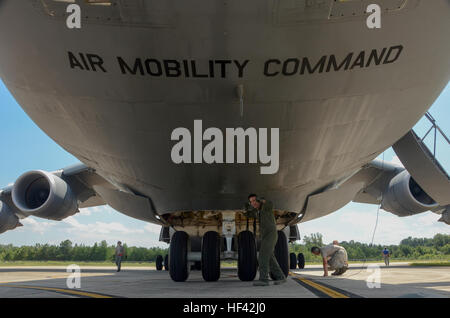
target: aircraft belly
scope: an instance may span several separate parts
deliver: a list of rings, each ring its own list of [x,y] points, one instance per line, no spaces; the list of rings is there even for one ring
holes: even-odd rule
[[[266,4],[253,0],[254,12],[247,3],[240,15],[236,6],[222,13],[218,4],[205,5],[198,15],[181,5],[178,11],[179,19],[160,20],[160,26],[131,27],[129,22],[115,25],[88,23],[80,30],[74,31],[61,26],[65,21],[50,18],[25,2],[6,1],[0,9],[0,75],[23,109],[57,143],[112,182],[126,186],[151,198],[158,212],[189,210],[240,209],[248,191],[263,194],[277,203],[279,209],[298,212],[302,209],[307,195],[370,161],[405,134],[420,118],[448,82],[450,71],[450,42],[444,41],[450,28],[449,3],[445,1],[417,2],[417,6],[405,12],[384,16],[382,30],[367,30],[364,18],[281,23],[271,20]],[[174,164],[171,159],[171,131],[180,126],[192,131],[195,119],[201,119],[203,128],[216,127],[225,132],[226,127],[280,128],[279,171],[275,174],[261,175],[260,164]],[[238,84],[244,86],[243,117],[236,91]],[[338,69],[339,64],[349,57],[349,65]],[[382,58],[379,63],[369,59],[370,54]],[[82,62],[89,55],[96,64]],[[9,18],[20,12],[25,19]],[[363,51],[364,63],[357,61]]]

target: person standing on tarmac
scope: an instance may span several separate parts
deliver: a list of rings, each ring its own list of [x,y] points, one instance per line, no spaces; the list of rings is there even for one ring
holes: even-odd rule
[[[124,254],[124,248],[121,244],[121,241],[118,241],[117,245],[115,249],[115,262],[117,266],[117,272],[120,272],[121,270],[121,264],[122,258]]]
[[[384,260],[386,266],[389,266],[389,260],[390,254],[389,250],[385,247],[382,252],[382,253]]]
[[[259,199],[256,194],[250,194],[248,197],[249,202],[246,206],[246,213],[247,217],[259,217],[259,230],[261,241],[258,260],[259,268],[259,280],[253,283],[254,286],[269,286],[269,270],[275,279],[274,281],[274,285],[278,285],[286,282],[286,278],[277,261],[274,254],[275,246],[277,242],[278,236],[273,210],[273,202],[262,199]]]

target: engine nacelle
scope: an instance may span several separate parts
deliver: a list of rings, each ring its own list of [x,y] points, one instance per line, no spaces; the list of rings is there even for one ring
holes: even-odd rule
[[[381,208],[399,216],[408,216],[424,212],[439,206],[416,182],[406,169],[398,174],[391,180],[387,189],[384,193]]]
[[[12,192],[12,199],[15,205],[20,211],[26,215],[30,215],[53,220],[61,220],[78,212],[78,203],[76,197],[72,192],[69,185],[63,180],[57,176],[41,170],[33,170],[25,173],[18,178],[13,187]]]
[[[4,202],[0,201],[0,233],[2,233],[8,230],[10,230],[14,229],[19,226],[23,226],[22,225],[19,221],[19,219]]]

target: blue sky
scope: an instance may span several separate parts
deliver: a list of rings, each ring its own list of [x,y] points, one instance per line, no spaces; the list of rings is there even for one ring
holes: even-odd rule
[[[130,218],[106,206],[82,209],[81,213],[59,222],[30,217],[22,221],[24,226],[15,230],[0,234],[0,244],[31,245],[38,243],[58,244],[66,238],[77,243],[90,244],[105,239],[110,245],[120,240],[130,245],[150,247],[155,246],[167,247],[167,244],[158,242],[159,234],[159,226]],[[78,162],[78,160],[60,147],[41,131],[22,110],[0,80],[0,188],[15,181],[17,177],[27,170],[38,169],[52,171]],[[333,214],[299,225],[302,237],[311,233],[319,232],[323,234],[325,242],[351,240],[370,243],[377,214],[377,206],[353,203],[349,204]],[[420,237],[431,237],[437,233],[450,233],[450,226],[437,221],[439,216],[429,212],[406,218],[401,218],[380,209],[378,223],[374,243],[385,244],[398,244],[400,240],[409,236]],[[450,136],[450,83],[429,110],[445,132]],[[439,135],[437,146],[437,157],[446,170],[450,172],[450,148]],[[430,126],[427,120],[423,119],[414,127],[419,136],[423,136]],[[400,163],[392,149],[385,151],[385,160]],[[426,140],[431,146],[432,140],[431,135]]]

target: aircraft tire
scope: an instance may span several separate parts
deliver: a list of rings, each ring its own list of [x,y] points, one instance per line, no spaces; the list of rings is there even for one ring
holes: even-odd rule
[[[249,231],[242,231],[238,237],[238,276],[241,281],[253,281],[256,276],[257,268],[257,251],[255,239],[253,233]]]
[[[170,244],[169,267],[169,272],[172,279],[177,282],[181,282],[186,281],[189,275],[190,265],[188,261],[188,253],[190,249],[190,244],[189,237],[187,233],[183,231],[178,231],[173,234]]]
[[[218,232],[214,231],[209,231],[205,233],[202,239],[201,256],[201,267],[203,279],[206,281],[217,281],[220,277],[220,264],[221,244],[220,238]]]
[[[304,255],[303,253],[299,253],[297,257],[298,263],[298,267],[299,269],[303,269],[305,266],[305,260]]]
[[[161,271],[163,267],[163,259],[162,255],[157,255],[156,260],[156,269],[159,271]]]
[[[289,271],[289,253],[288,242],[285,233],[282,231],[278,231],[278,239],[275,248],[274,253],[278,263],[285,276],[288,277]],[[275,278],[274,277],[271,272],[270,275],[273,280]]]
[[[297,255],[296,257],[295,253],[291,253],[289,254],[290,256],[290,269],[296,269],[297,267]]]

